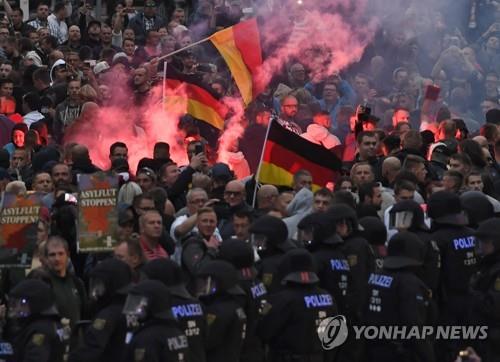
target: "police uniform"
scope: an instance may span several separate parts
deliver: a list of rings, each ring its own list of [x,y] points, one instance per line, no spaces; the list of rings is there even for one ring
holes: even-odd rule
[[[438,299],[440,323],[444,325],[468,325],[470,321],[469,313],[472,301],[469,287],[470,279],[476,271],[477,258],[476,258],[474,230],[466,227],[467,221],[458,195],[443,191],[432,194],[428,201],[428,214],[432,221],[431,229],[432,233],[431,239],[435,241],[440,249],[441,263],[441,281]],[[459,350],[466,347],[465,342],[454,340],[440,341],[436,349],[439,359],[446,360],[455,358]]]
[[[134,329],[127,333],[126,340],[126,356],[124,360],[128,362],[184,362],[189,361],[188,354],[189,347],[187,337],[181,330],[170,309],[171,303],[169,290],[161,282],[153,280],[146,280],[136,285],[130,292],[128,298],[135,297],[143,297],[148,302],[140,308],[145,313],[145,317],[136,319],[132,318],[133,314],[127,312],[127,307],[128,299],[125,306],[124,311],[127,315],[128,320],[138,321],[138,325],[129,326]]]
[[[220,247],[219,252],[219,258],[230,262],[237,269],[238,275],[238,285],[245,291],[247,301],[245,310],[247,317],[246,337],[243,343],[241,353],[240,362],[259,362],[264,361],[264,354],[263,343],[257,335],[256,329],[262,307],[266,302],[268,296],[266,287],[257,277],[257,271],[254,267],[254,253],[250,244],[240,240],[226,240]]]
[[[89,276],[91,280],[90,296],[94,303],[95,314],[92,321],[85,331],[83,338],[82,344],[71,353],[69,360],[71,362],[82,361],[101,361],[105,362],[122,360],[123,356],[125,341],[125,336],[127,331],[126,320],[122,312],[126,296],[126,291],[132,280],[132,273],[130,267],[122,261],[113,258],[105,260],[100,263],[90,272]]]
[[[198,272],[198,278],[205,280],[209,278],[214,279],[216,287],[210,289],[210,293],[199,293],[199,298],[203,305],[206,314],[207,328],[207,340],[206,344],[207,362],[239,362],[241,349],[246,335],[246,321],[245,304],[246,298],[245,293],[237,284],[237,274],[236,270],[230,263],[220,260],[205,263]]]
[[[378,216],[366,216],[359,219],[359,223],[363,228],[361,234],[369,243],[374,255],[375,271],[382,269],[383,263],[383,259],[386,255],[387,249],[386,251],[387,231],[386,227]]]
[[[64,361],[68,344],[69,334],[64,330],[59,322],[59,316],[55,308],[51,290],[49,286],[40,280],[31,279],[23,281],[14,288],[9,295],[9,314],[7,340],[11,343],[13,350],[13,355],[6,361],[25,362],[53,362]],[[14,313],[14,306],[10,303],[17,301],[27,300],[29,307],[29,312],[22,312],[22,316],[20,315],[15,316],[10,313]]]
[[[352,294],[350,313],[347,318],[356,323],[360,320],[363,308],[363,302],[366,298],[366,281],[369,275],[375,268],[375,256],[367,240],[361,236],[358,225],[358,221],[355,211],[349,206],[343,204],[339,204],[331,207],[327,212],[333,223],[346,219],[352,229],[350,234],[343,238],[344,242],[342,246],[342,253],[346,256],[349,266],[351,274]]]
[[[417,236],[409,232],[402,232],[397,234],[389,241],[388,250],[388,255],[384,260],[384,266],[381,271],[370,274],[368,281],[368,301],[365,311],[364,324],[368,326],[379,326],[420,327],[428,324],[429,289],[415,274],[416,268],[423,264],[424,246]],[[420,361],[425,362],[434,361],[434,357],[431,343],[427,340],[409,339],[382,339],[366,340],[366,360],[370,362],[403,361]]]
[[[343,240],[336,233],[336,227],[335,223],[327,213],[314,213],[305,217],[298,225],[299,230],[304,230],[308,229],[313,230],[311,241],[306,243],[306,247],[311,253],[315,262],[320,287],[328,291],[333,296],[337,303],[337,308],[340,314],[347,315],[349,314],[351,292],[350,287],[351,274],[348,260],[342,250]]]
[[[283,257],[287,251],[296,248],[294,244],[287,240],[288,234],[288,230],[285,223],[280,219],[266,215],[257,219],[251,226],[249,230],[251,234],[256,234],[265,235],[267,239],[266,247],[257,251],[261,259],[255,264],[258,272],[258,278],[263,282],[269,293],[279,290],[281,277],[278,269]]]
[[[314,263],[311,255],[305,249],[297,249],[289,252],[284,262],[288,271],[283,280],[285,284],[281,291],[271,294],[263,311],[264,315],[258,327],[258,334],[269,347],[268,361],[277,362],[314,362],[333,361],[335,355],[333,351],[325,351],[318,336],[317,328],[325,318],[336,316],[337,312],[336,304],[332,296],[325,290],[318,287],[319,278],[314,271]]]
[[[425,216],[423,211],[419,204],[412,200],[405,200],[399,202],[393,206],[390,211],[391,219],[394,219],[397,213],[409,213],[411,216],[411,222],[409,226],[405,231],[410,231],[417,235],[424,244],[425,251],[424,256],[424,263],[418,274],[419,278],[431,289],[434,297],[438,295],[438,289],[440,284],[441,262],[440,250],[436,242],[434,241],[424,220]]]
[[[487,339],[478,341],[477,351],[483,361],[488,362],[493,361],[497,361],[500,355],[500,237],[498,233],[500,229],[500,219],[489,219],[480,224],[475,236],[480,240],[491,241],[494,245],[494,249],[493,253],[482,257],[479,264],[480,268],[478,272],[473,277],[471,281],[473,296],[472,320],[474,325],[487,326]]]
[[[171,310],[173,315],[177,320],[181,328],[184,332],[188,340],[189,348],[189,360],[194,361],[204,362],[206,358],[205,344],[206,340],[206,324],[205,315],[201,303],[196,299],[187,291],[183,282],[183,275],[180,266],[170,259],[161,258],[150,261],[144,267],[144,272],[149,279],[161,281],[167,287],[171,295]]]

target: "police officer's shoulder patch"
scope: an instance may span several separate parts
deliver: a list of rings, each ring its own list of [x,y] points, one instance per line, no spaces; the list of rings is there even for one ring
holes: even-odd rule
[[[269,273],[263,273],[262,277],[262,281],[265,286],[268,287],[272,284],[273,276],[273,274]]]
[[[209,325],[213,324],[214,320],[215,322],[216,316],[217,315],[211,314],[207,314],[206,316],[207,324]]]
[[[102,319],[96,318],[93,323],[92,325],[94,329],[98,330],[102,330],[104,329],[106,324],[106,320],[104,319]]]
[[[497,277],[494,284],[494,290],[496,291],[500,291],[500,277]]]
[[[45,340],[45,335],[40,333],[37,333],[32,336],[32,341],[34,345],[38,346],[42,346]]]
[[[349,266],[353,267],[351,266],[356,266],[358,262],[358,256],[353,254],[354,255],[348,255],[347,257],[349,265]]]
[[[134,362],[140,362],[144,360],[145,354],[145,349],[141,348],[142,349],[135,349],[134,352]]]

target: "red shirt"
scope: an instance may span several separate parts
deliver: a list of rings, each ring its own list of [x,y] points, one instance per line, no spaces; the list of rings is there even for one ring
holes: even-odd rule
[[[149,244],[142,238],[140,240],[140,244],[145,256],[148,261],[151,260],[161,258],[168,258],[168,255],[166,251],[161,247],[159,243],[153,248],[151,248]]]

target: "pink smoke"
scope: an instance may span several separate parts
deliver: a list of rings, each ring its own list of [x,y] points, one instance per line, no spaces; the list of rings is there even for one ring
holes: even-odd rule
[[[284,65],[295,59],[311,70],[311,77],[313,81],[318,81],[345,69],[354,62],[359,61],[367,45],[372,41],[377,25],[375,18],[362,20],[365,6],[364,0],[356,2],[356,7],[352,7],[350,2],[342,0],[334,0],[327,3],[330,9],[335,9],[340,12],[334,14],[321,11],[320,7],[326,5],[319,2],[308,3],[308,8],[300,7],[299,19],[295,23],[287,18],[280,21],[268,21],[264,23],[262,34],[264,44],[278,44],[273,52],[265,60],[261,69],[260,80],[263,84],[268,84],[273,76],[282,70]],[[283,34],[283,29],[289,29],[291,35]],[[283,37],[289,38],[284,41]]]
[[[135,172],[138,162],[145,157],[152,158],[153,147],[156,142],[167,142],[170,146],[171,158],[180,164],[185,164],[187,160],[184,142],[184,135],[178,129],[179,118],[186,112],[185,92],[184,87],[175,90],[167,89],[168,102],[162,102],[162,87],[158,86],[150,90],[149,101],[140,109],[136,109],[133,105],[129,104],[122,107],[102,107],[89,117],[81,116],[72,127],[67,130],[65,137],[65,143],[74,142],[88,146],[93,163],[103,169],[109,169],[110,165],[109,156],[109,146],[116,141],[126,142],[128,149],[130,171]],[[140,124],[140,129],[135,125]],[[129,99],[133,99],[131,94]]]
[[[238,179],[244,178],[250,174],[248,163],[246,163],[241,152],[237,153],[238,147],[238,141],[243,135],[245,130],[244,115],[244,106],[241,98],[226,97],[222,100],[229,108],[231,111],[230,119],[226,123],[225,128],[218,141],[218,157],[217,161],[228,164],[230,168],[234,171]]]

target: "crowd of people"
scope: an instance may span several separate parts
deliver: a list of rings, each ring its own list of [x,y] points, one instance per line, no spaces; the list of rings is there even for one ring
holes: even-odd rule
[[[162,83],[163,62],[197,84],[204,84],[218,99],[239,94],[222,57],[207,43],[159,61],[160,57],[255,15],[284,11],[288,5],[235,0],[228,4],[204,0],[194,3],[147,0],[139,7],[131,0],[117,3],[107,0],[107,20],[94,19],[95,11],[89,2],[37,2],[33,18],[23,22],[23,11],[4,0],[5,15],[0,21],[0,211],[5,194],[44,194],[30,269],[1,269],[1,341],[1,357],[9,361],[270,361],[277,362],[366,361],[497,361],[500,355],[500,103],[500,3],[480,0],[424,7],[414,0],[395,1],[394,9],[405,9],[396,19],[389,11],[362,58],[340,73],[324,74],[299,56],[289,59],[245,111],[240,121],[245,131],[230,149],[234,157],[227,163],[216,162],[219,131],[186,114],[179,124],[179,134],[185,135],[186,165],[171,156],[171,145],[158,138],[152,153],[141,159],[135,171],[129,164],[131,142],[140,142],[148,127],[143,115],[158,94],[152,90]],[[328,150],[343,163],[331,183],[319,188],[310,169],[295,170],[291,185],[260,185],[256,176],[270,121]],[[117,242],[110,253],[78,253],[78,175],[105,172],[119,177]],[[452,326],[488,326],[486,340],[361,340],[351,330],[346,343],[330,351],[323,348],[317,329],[322,319],[344,314],[349,325]],[[88,145],[66,141],[67,136],[109,107],[124,108],[132,120],[134,139],[106,139],[110,159],[107,167],[97,166]],[[299,1],[284,33],[291,37],[308,29],[297,15],[308,7]],[[277,34],[277,41],[294,42]]]

